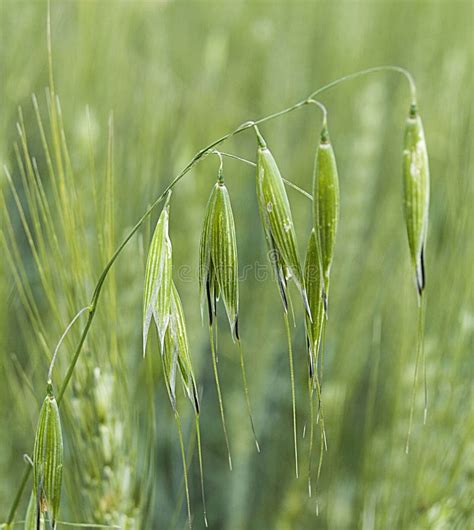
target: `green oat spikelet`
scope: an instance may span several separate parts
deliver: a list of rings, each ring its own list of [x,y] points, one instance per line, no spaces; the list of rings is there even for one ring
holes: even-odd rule
[[[418,297],[418,324],[416,354],[412,397],[407,438],[405,450],[408,454],[412,428],[419,363],[421,358],[423,366],[424,388],[424,423],[426,423],[428,408],[428,397],[426,371],[426,361],[424,347],[424,326],[426,301],[424,291],[426,285],[425,264],[425,250],[428,226],[430,186],[429,163],[427,149],[422,122],[414,102],[410,108],[405,128],[403,158],[404,208],[406,226],[411,260],[414,271]]]
[[[179,373],[186,394],[190,400],[194,408],[196,414],[199,414],[200,407],[199,402],[196,383],[189,350],[189,346],[183,309],[180,297],[173,281],[171,285],[170,310],[168,324],[164,337],[162,356],[165,369],[165,378],[173,408],[176,406],[175,396],[177,369]]]
[[[218,180],[211,193],[206,210],[200,246],[199,281],[201,297],[201,308],[207,303],[210,323],[212,324],[215,317],[217,300],[222,296],[234,342],[239,339],[238,328],[238,268],[237,247],[235,226],[229,193],[224,183],[221,171]]]
[[[306,315],[306,330],[308,349],[309,376],[312,380],[317,368],[318,356],[324,319],[324,313],[322,293],[322,276],[320,267],[316,232],[313,227],[308,242],[304,267],[305,283],[312,320]]]
[[[312,321],[307,316],[305,323],[308,350],[309,378],[310,422],[310,434],[308,468],[308,491],[310,498],[312,494],[312,455],[314,428],[314,415],[313,394],[315,388],[319,404],[320,444],[320,452],[317,476],[318,483],[321,470],[323,454],[323,449],[326,444],[326,438],[324,424],[324,419],[320,380],[318,372],[318,362],[322,341],[323,328],[325,321],[321,270],[315,229],[313,227],[308,242],[304,266],[305,284],[307,290],[308,300],[312,316]]]
[[[183,437],[180,419],[176,404],[176,376],[180,376],[186,394],[192,403],[196,417],[196,431],[199,439],[198,444],[198,450],[201,479],[201,486],[205,524],[207,528],[206,507],[204,489],[202,459],[199,426],[199,416],[200,408],[196,382],[189,352],[189,346],[182,304],[174,282],[171,283],[170,310],[168,324],[165,332],[162,349],[162,359],[165,383],[175,416],[175,420],[178,428],[179,439],[183,468],[187,506],[189,528],[192,528],[192,519],[186,459],[183,443]]]
[[[219,170],[218,180],[211,193],[206,209],[200,243],[199,270],[199,283],[201,303],[201,314],[207,305],[209,324],[209,337],[211,349],[214,376],[219,405],[222,426],[227,450],[229,467],[232,471],[232,461],[225,417],[224,407],[217,365],[217,342],[214,338],[214,329],[217,337],[217,304],[221,291],[221,286],[220,282],[224,281],[222,296],[224,301],[233,339],[238,339],[238,271],[235,230],[228,192],[223,180],[221,159],[221,166]]]
[[[278,283],[285,311],[288,312],[288,299],[287,284],[289,280],[293,279],[302,296],[304,306],[311,319],[311,315],[304,285],[302,269],[298,254],[296,237],[291,210],[283,180],[275,160],[260,132],[256,129],[258,142],[257,163],[257,196],[260,215],[269,251],[272,264]]]
[[[326,124],[324,124],[315,158],[313,185],[313,220],[319,248],[319,256],[324,284],[323,296],[326,310],[329,291],[329,284],[330,274],[333,258],[339,214],[339,207],[340,203],[338,174],[335,156]]]
[[[409,115],[406,122],[404,141],[403,160],[404,204],[405,220],[411,259],[415,272],[417,289],[420,296],[425,286],[425,274],[424,259],[428,222],[429,200],[429,190],[430,182],[428,157],[422,122],[414,103],[410,108]]]
[[[239,302],[238,279],[238,264],[236,232],[230,197],[224,182],[221,160],[217,182],[213,188],[206,209],[200,245],[199,280],[201,304],[201,313],[207,304],[210,328],[215,327],[217,336],[217,323],[216,319],[217,301],[221,297],[225,307],[233,341],[238,343],[242,377],[248,413],[257,450],[260,451],[253,421],[242,347],[239,334],[238,320]],[[226,432],[222,401],[216,365],[214,371],[221,409],[224,432]],[[210,343],[214,353],[217,348],[217,338],[214,344]],[[229,466],[231,464],[229,451]]]
[[[299,477],[297,430],[296,398],[291,331],[288,318],[288,308],[291,303],[288,290],[288,281],[293,280],[300,291],[307,316],[311,320],[312,318],[305,289],[302,269],[298,254],[296,236],[289,202],[282,177],[275,160],[267,146],[257,127],[255,127],[258,142],[257,159],[257,197],[260,216],[269,252],[270,259],[278,285],[284,308],[284,318],[287,337],[292,401],[293,430],[295,463],[295,476]]]
[[[33,495],[36,501],[36,528],[39,530],[41,514],[46,512],[51,522],[53,529],[55,529],[60,502],[63,465],[63,442],[59,411],[57,403],[52,391],[52,386],[49,381],[47,389],[47,394],[40,411],[33,452]]]
[[[143,355],[145,355],[148,333],[152,317],[153,318],[157,329],[160,341],[162,347],[169,319],[171,298],[172,268],[172,247],[168,232],[169,222],[169,206],[170,192],[167,197],[165,205],[162,211],[156,226],[150,247],[147,260],[145,278],[143,316]]]

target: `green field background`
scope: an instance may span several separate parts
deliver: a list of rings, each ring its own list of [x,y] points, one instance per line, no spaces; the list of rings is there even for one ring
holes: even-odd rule
[[[0,158],[14,181],[16,197],[3,170],[0,176],[2,231],[0,250],[0,524],[6,517],[25,468],[22,454],[32,452],[38,410],[44,396],[48,362],[61,333],[77,311],[87,304],[106,259],[162,190],[200,148],[244,122],[286,108],[329,81],[367,67],[388,64],[404,66],[415,76],[431,166],[431,206],[426,258],[427,274],[426,349],[429,413],[424,426],[422,379],[418,383],[410,454],[405,454],[416,348],[417,301],[403,218],[401,165],[403,129],[410,101],[407,80],[393,72],[377,73],[342,84],[321,96],[329,111],[329,126],[340,173],[341,211],[332,276],[330,310],[326,336],[323,395],[328,444],[318,488],[313,480],[313,499],[307,495],[308,439],[302,432],[309,418],[303,313],[296,290],[292,290],[296,324],[293,330],[301,477],[294,476],[290,386],[285,328],[277,287],[270,275],[255,193],[255,169],[227,158],[223,166],[236,220],[240,273],[240,324],[256,427],[263,452],[256,454],[249,426],[240,376],[239,357],[222,311],[219,326],[219,365],[234,465],[229,472],[213,377],[207,329],[201,323],[197,275],[200,230],[207,200],[217,175],[218,157],[206,157],[176,187],[171,200],[170,221],[175,283],[181,293],[202,404],[201,421],[209,526],[218,530],[466,529],[474,528],[473,301],[473,3],[450,1],[416,2],[51,1],[52,66],[62,122],[55,146],[48,117],[47,3],[3,0],[0,5]],[[118,259],[105,286],[98,314],[62,406],[65,458],[61,521],[120,525],[125,529],[185,529],[186,513],[177,431],[161,375],[158,344],[153,336],[145,361],[141,350],[142,292],[146,251],[159,207]],[[285,178],[310,191],[321,117],[316,108],[307,107],[260,127]],[[191,406],[183,396],[179,401],[190,464],[191,500],[195,529],[204,529]],[[288,190],[302,258],[311,227],[311,202],[292,189]],[[59,387],[84,324],[84,318],[73,329],[60,352],[53,382]],[[221,149],[252,160],[256,158],[255,134],[250,130],[226,142]],[[34,157],[44,192],[42,204],[21,177]],[[35,94],[54,162],[50,171],[31,95]],[[36,221],[34,205],[49,204],[52,226]],[[16,520],[23,520],[29,493],[25,492]],[[24,154],[17,124],[25,133],[29,156]],[[319,430],[315,430],[315,462],[319,453]],[[60,143],[62,169],[54,155]],[[43,242],[35,230],[49,234]],[[33,226],[30,239],[24,225]]]

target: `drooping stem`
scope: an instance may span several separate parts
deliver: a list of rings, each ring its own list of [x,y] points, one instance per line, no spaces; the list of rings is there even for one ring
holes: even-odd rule
[[[200,430],[200,419],[199,414],[196,414],[195,421],[195,427],[197,439],[198,452],[199,468],[200,472],[201,492],[203,507],[203,513],[204,521],[206,528],[208,527],[207,512],[205,495],[204,482],[203,462],[202,455],[201,439]]]
[[[326,108],[321,102],[310,97],[307,101],[309,104],[313,104],[319,108],[322,111],[323,117],[322,129],[327,128],[327,117],[328,113]]]
[[[284,315],[285,325],[288,343],[289,366],[290,370],[291,389],[292,401],[293,430],[294,443],[295,469],[296,477],[299,478],[298,452],[297,433],[297,424],[296,405],[295,382],[294,373],[293,358],[293,354],[290,325],[289,322],[288,314],[285,310]]]
[[[311,99],[323,92],[332,88],[342,83],[373,73],[385,71],[391,71],[400,73],[406,78],[409,84],[412,104],[416,104],[416,85],[413,77],[409,71],[404,68],[394,65],[383,65],[369,68],[355,72],[337,79],[330,83],[314,91],[307,99]]]
[[[243,351],[240,339],[238,341],[238,344],[240,356],[240,362],[242,378],[247,407],[248,414],[251,425],[252,430],[257,451],[260,453],[260,448],[255,429],[254,424],[249,393],[248,388],[246,373],[245,365],[244,360]]]
[[[186,498],[187,503],[188,521],[189,529],[192,530],[192,519],[190,499],[189,493],[188,474],[186,460],[181,423],[179,416],[177,412],[175,412],[175,418],[178,430],[180,448],[183,468],[185,488]]]
[[[48,373],[48,382],[51,382],[52,378],[52,373],[57,356],[60,347],[65,338],[72,327],[78,318],[86,311],[90,309],[88,305],[79,311],[74,317],[68,325],[57,344],[57,345],[53,354]]]
[[[232,470],[232,461],[228,436],[225,418],[224,408],[217,367],[217,359],[212,328],[211,324],[209,327],[209,335],[210,339],[213,368],[214,375],[218,397],[221,418],[225,441],[227,449],[229,466],[230,470]]]
[[[297,191],[303,195],[307,198],[312,201],[313,199],[312,195],[298,186],[292,182],[282,177],[283,182],[289,187]],[[251,166],[256,167],[256,163],[242,157],[227,152],[217,151],[223,156],[246,163],[246,164]]]

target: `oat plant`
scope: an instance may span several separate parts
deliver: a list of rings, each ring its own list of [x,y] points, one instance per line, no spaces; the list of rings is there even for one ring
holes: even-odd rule
[[[50,364],[46,397],[40,411],[31,464],[27,464],[5,524],[11,528],[24,491],[32,493],[26,517],[28,530],[60,526],[59,513],[73,495],[80,497],[78,514],[71,504],[69,512],[75,521],[86,525],[100,524],[128,529],[149,528],[148,515],[152,505],[153,448],[156,441],[153,406],[144,414],[135,406],[126,372],[132,368],[143,374],[133,382],[144,387],[150,403],[154,403],[154,380],[151,358],[156,355],[161,361],[161,373],[176,421],[182,463],[189,527],[192,527],[191,498],[178,388],[189,398],[194,412],[204,517],[207,526],[200,427],[201,408],[181,299],[173,279],[174,264],[170,233],[171,190],[199,163],[229,139],[253,130],[258,138],[255,163],[237,155],[228,155],[256,165],[256,196],[263,231],[283,309],[289,356],[295,472],[299,475],[296,396],[292,337],[288,313],[292,311],[290,286],[293,282],[301,296],[308,349],[307,360],[310,415],[310,441],[308,487],[311,496],[311,457],[315,419],[313,397],[316,392],[320,430],[320,455],[317,478],[321,471],[323,449],[326,445],[322,392],[324,330],[327,317],[331,264],[338,258],[334,251],[339,212],[339,185],[334,153],[329,137],[325,107],[314,99],[333,87],[365,75],[386,72],[402,74],[409,82],[412,104],[407,124],[404,149],[405,215],[410,251],[420,300],[418,341],[414,393],[419,355],[422,359],[425,275],[424,266],[427,231],[429,191],[428,161],[412,75],[398,66],[382,66],[359,71],[322,86],[294,105],[256,120],[247,121],[197,151],[116,246],[114,193],[114,125],[110,118],[106,157],[101,162],[102,178],[98,178],[93,142],[79,156],[89,161],[91,202],[87,205],[81,203],[65,131],[61,108],[54,86],[50,26],[48,18],[49,70],[46,119],[37,98],[32,99],[41,145],[41,162],[31,150],[24,118],[20,110],[15,147],[16,169],[4,168],[10,191],[2,194],[2,246],[27,318],[22,326],[31,351],[42,351],[41,368]],[[235,222],[221,166],[206,211],[201,238],[199,274],[201,309],[207,308],[212,363],[230,468],[232,463],[218,372],[217,315],[218,299],[222,299],[233,339],[238,345],[246,405],[255,442],[259,451],[252,415],[239,327],[238,267]],[[313,217],[304,266],[300,260],[296,228],[285,186],[296,186],[284,179],[259,127],[316,103],[325,111],[314,169],[312,205]],[[119,286],[126,281],[141,281],[141,264],[130,256],[141,255],[134,239],[161,203],[163,207],[148,248],[143,296],[142,354],[149,353],[139,365],[124,356],[123,350],[136,350],[133,332],[118,332],[124,316],[120,309],[123,293]],[[27,241],[39,286],[34,292],[19,249],[18,226]],[[128,253],[128,280],[117,276],[113,267],[119,257]],[[153,321],[158,344],[148,340]],[[145,441],[139,437],[137,422],[144,423]],[[65,341],[60,353],[54,347],[55,337]],[[94,225],[95,238],[85,228]],[[95,286],[90,280],[97,275]]]

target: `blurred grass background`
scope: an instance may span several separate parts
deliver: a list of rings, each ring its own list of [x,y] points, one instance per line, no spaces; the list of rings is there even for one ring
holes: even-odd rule
[[[150,203],[198,149],[239,124],[282,109],[334,78],[381,63],[403,65],[415,75],[430,157],[432,185],[427,264],[426,346],[430,408],[426,427],[422,425],[423,392],[419,384],[411,453],[404,455],[414,366],[416,330],[416,299],[402,214],[401,141],[410,97],[405,80],[393,73],[380,73],[345,84],[324,95],[341,179],[341,219],[332,279],[331,313],[327,331],[324,394],[328,446],[319,487],[320,515],[315,517],[315,500],[308,500],[306,484],[307,437],[300,441],[302,477],[294,479],[289,377],[282,311],[275,283],[258,280],[254,271],[267,265],[263,234],[259,225],[253,168],[228,159],[223,166],[236,217],[240,267],[254,266],[241,284],[241,328],[261,454],[256,455],[247,420],[236,351],[223,320],[220,329],[220,369],[235,469],[228,471],[212,374],[206,328],[200,324],[196,268],[202,216],[217,170],[217,157],[208,157],[177,186],[170,207],[176,283],[183,299],[194,362],[202,394],[202,429],[210,527],[214,529],[473,529],[474,429],[472,398],[474,309],[473,296],[473,82],[473,3],[465,2],[201,2],[52,1],[51,8],[54,77],[68,150],[51,139],[54,171],[49,170],[31,96],[35,93],[48,138],[52,111],[48,106],[47,5],[43,2],[4,0],[0,7],[0,89],[1,99],[0,158],[10,170],[28,224],[39,230],[31,236],[41,251],[35,259],[5,173],[0,178],[3,244],[1,248],[0,307],[0,520],[4,520],[23,472],[22,453],[30,452],[49,359],[60,334],[77,310],[87,304],[105,260]],[[144,260],[151,224],[131,242],[109,279],[98,317],[64,402],[65,465],[62,520],[121,524],[125,528],[185,528],[182,473],[174,421],[156,362],[141,359],[141,303]],[[261,127],[285,177],[309,191],[320,116],[310,107]],[[296,307],[298,325],[294,333],[300,434],[307,417],[306,362],[301,310]],[[23,182],[20,164],[35,157],[54,228],[35,222],[35,191]],[[302,257],[310,230],[311,210],[308,200],[289,189]],[[254,160],[255,137],[250,131],[226,143],[222,149]],[[196,458],[190,465],[194,527],[203,528]],[[61,351],[56,376],[60,382],[78,337],[81,321]],[[20,105],[30,154],[24,155],[17,129]],[[58,202],[53,183],[62,177],[59,160],[64,160],[64,192]],[[184,400],[186,433],[192,444],[192,411]]]

